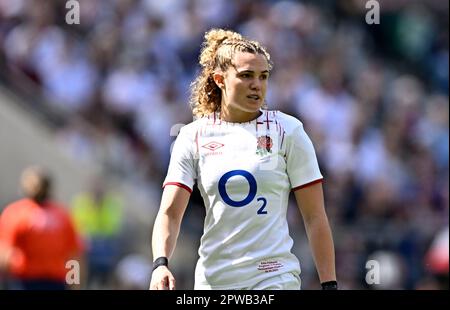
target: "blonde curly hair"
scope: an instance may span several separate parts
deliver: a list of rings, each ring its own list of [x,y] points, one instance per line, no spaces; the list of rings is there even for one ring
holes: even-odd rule
[[[212,29],[205,33],[199,60],[202,69],[200,73],[191,85],[191,92],[190,103],[194,117],[202,117],[216,111],[220,111],[222,95],[221,90],[216,84],[213,79],[213,74],[218,68],[224,73],[232,63],[232,59],[237,52],[246,52],[254,54],[260,54],[266,57],[269,67],[269,71],[273,67],[270,59],[270,55],[262,45],[255,41],[249,40],[238,33],[233,31],[221,29]]]

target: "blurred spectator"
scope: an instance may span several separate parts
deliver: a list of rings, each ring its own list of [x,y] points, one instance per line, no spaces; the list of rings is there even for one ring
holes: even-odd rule
[[[29,167],[23,173],[21,179],[21,186],[26,198],[22,199],[7,206],[2,213],[0,219],[0,270],[8,270],[11,276],[10,289],[57,290],[66,289],[66,275],[68,271],[65,264],[72,259],[80,259],[82,244],[80,239],[76,233],[69,215],[63,206],[51,200],[51,179],[48,173],[41,168],[35,167]]]
[[[442,230],[438,232],[426,254],[425,261],[426,266],[427,270],[437,277],[441,289],[449,290],[449,227],[447,227]]]
[[[401,288],[405,274],[405,266],[401,258],[396,254],[391,251],[378,251],[372,254],[368,257],[377,263],[378,268],[373,270],[378,271],[377,279],[377,283],[367,283],[374,289],[383,289],[381,290],[392,289],[397,290]]]
[[[117,282],[117,289],[128,290],[147,290],[150,282],[150,278],[152,270],[152,266],[150,258],[140,254],[136,253],[132,253],[125,256],[119,261],[115,270],[115,275]]]
[[[106,287],[110,285],[112,280],[111,276],[119,257],[122,245],[120,237],[121,237],[123,217],[123,202],[117,193],[107,190],[102,179],[98,178],[93,181],[90,191],[83,192],[74,197],[72,205],[72,215],[77,229],[85,239],[87,247],[86,254],[88,269],[88,287]]]

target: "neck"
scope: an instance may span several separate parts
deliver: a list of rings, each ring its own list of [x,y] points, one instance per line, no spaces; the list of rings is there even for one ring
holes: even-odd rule
[[[35,197],[31,197],[30,199],[32,200],[39,205],[42,206],[47,202],[48,198],[49,197],[44,196],[40,197],[42,196],[39,196]]]
[[[220,113],[220,117],[223,121],[237,123],[242,123],[251,121],[259,117],[261,114],[260,110],[259,110],[252,112],[243,111],[238,109],[234,109],[230,106],[222,105],[222,107]]]

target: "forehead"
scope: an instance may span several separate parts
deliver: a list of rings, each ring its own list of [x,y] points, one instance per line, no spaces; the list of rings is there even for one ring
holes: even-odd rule
[[[237,71],[242,71],[246,70],[255,71],[263,71],[268,70],[268,64],[267,60],[265,56],[261,54],[254,54],[246,52],[237,52],[234,56],[232,62]]]

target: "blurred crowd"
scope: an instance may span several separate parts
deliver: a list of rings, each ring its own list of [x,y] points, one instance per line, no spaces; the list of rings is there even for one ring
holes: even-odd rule
[[[448,238],[449,202],[449,176],[448,1],[380,1],[381,17],[378,26],[365,23],[365,1],[346,1],[154,0],[80,0],[80,24],[66,24],[65,1],[0,0],[0,61],[2,82],[19,92],[24,84],[46,103],[45,107],[58,112],[64,121],[57,129],[61,144],[75,160],[97,161],[108,173],[118,176],[143,191],[160,187],[166,172],[171,145],[180,127],[192,121],[192,115],[188,106],[189,86],[198,70],[198,55],[204,32],[213,27],[231,28],[263,43],[271,54],[274,66],[269,82],[268,107],[296,116],[301,120],[314,143],[324,178],[326,206],[334,233],[338,279],[342,289],[429,289],[448,288],[448,242],[443,264],[433,251],[437,236]],[[290,231],[295,242],[294,249],[302,264],[302,285],[305,290],[319,288],[299,213],[293,200],[289,210]],[[191,251],[195,251],[202,228],[202,202],[198,192],[194,192],[183,229],[189,237]],[[189,266],[184,261],[174,267],[178,288],[192,288],[194,259]],[[381,285],[369,285],[366,281],[366,262],[373,259],[381,263]],[[130,270],[147,268],[141,256],[131,257],[121,267]],[[158,205],[153,202],[151,212],[156,213]]]

